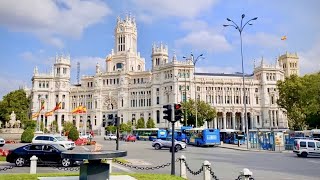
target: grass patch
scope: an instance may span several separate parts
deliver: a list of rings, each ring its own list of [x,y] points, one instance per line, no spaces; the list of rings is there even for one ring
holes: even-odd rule
[[[43,173],[39,174],[0,174],[0,179],[3,180],[37,180],[37,177],[50,177],[69,176],[79,176],[79,173]],[[129,175],[137,179],[138,180],[148,180],[152,179],[163,180],[185,180],[182,178],[177,176],[173,176],[166,174],[145,174],[135,173],[131,174],[125,173],[116,173],[110,175]]]
[[[113,161],[114,163],[115,160],[121,162],[122,163],[126,163],[126,164],[130,162],[123,158],[114,158]]]
[[[6,157],[4,156],[0,156],[0,161],[6,161]]]

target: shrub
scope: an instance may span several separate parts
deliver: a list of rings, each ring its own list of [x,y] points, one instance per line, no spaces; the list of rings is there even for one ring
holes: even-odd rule
[[[28,129],[25,129],[21,136],[21,142],[24,143],[31,143],[34,136],[34,129],[30,128],[26,128]]]
[[[79,133],[76,128],[77,127],[72,127],[68,135],[68,138],[72,140],[72,141],[76,141],[79,137]]]

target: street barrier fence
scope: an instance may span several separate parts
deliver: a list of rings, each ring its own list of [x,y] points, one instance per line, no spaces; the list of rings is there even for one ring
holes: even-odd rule
[[[187,179],[187,172],[195,176],[202,174],[204,180],[218,180],[218,178],[215,174],[212,167],[210,162],[206,160],[203,163],[199,169],[195,171],[192,170],[187,162],[186,157],[182,155],[181,156],[181,157],[176,159],[175,162],[180,164],[180,174],[179,172],[180,177]],[[43,161],[35,156],[30,157],[30,174],[36,174],[37,172],[37,163],[38,161],[43,164],[53,168],[55,168],[59,170],[70,171],[78,171],[81,169],[78,167],[62,167],[58,165],[55,165],[43,162]],[[155,170],[167,167],[171,166],[171,162],[160,165],[154,166],[138,166],[130,164],[120,161],[116,159],[113,159],[113,163],[114,162],[125,167],[137,170]],[[254,180],[253,176],[252,178],[252,173],[249,169],[245,168],[240,172],[240,175],[234,180]],[[14,168],[12,167],[14,166],[11,166],[0,169],[0,171],[3,171]],[[110,159],[106,159],[105,162],[111,165],[112,164]],[[86,164],[86,161],[82,162]]]

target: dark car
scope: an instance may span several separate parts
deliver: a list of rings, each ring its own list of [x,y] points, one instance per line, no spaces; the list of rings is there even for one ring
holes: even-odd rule
[[[73,163],[70,159],[65,158],[61,159],[61,154],[63,151],[67,151],[66,149],[58,145],[42,144],[29,144],[15,149],[14,150],[10,150],[6,158],[6,161],[11,163],[15,163],[16,166],[20,167],[25,165],[29,163],[30,162],[30,158],[34,155],[38,158],[38,162],[41,163],[50,164],[54,163],[57,164],[57,163],[64,167],[68,167],[74,164]]]

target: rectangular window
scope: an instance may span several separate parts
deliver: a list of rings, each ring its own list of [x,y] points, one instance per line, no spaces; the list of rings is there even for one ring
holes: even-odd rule
[[[300,147],[304,147],[305,149],[306,145],[306,142],[302,141],[300,143]]]
[[[308,147],[311,148],[315,148],[315,143],[313,142],[308,142]]]
[[[157,115],[157,122],[159,125],[160,121],[160,111],[158,109],[156,113]]]
[[[157,104],[160,104],[160,99],[161,98],[157,97]]]

